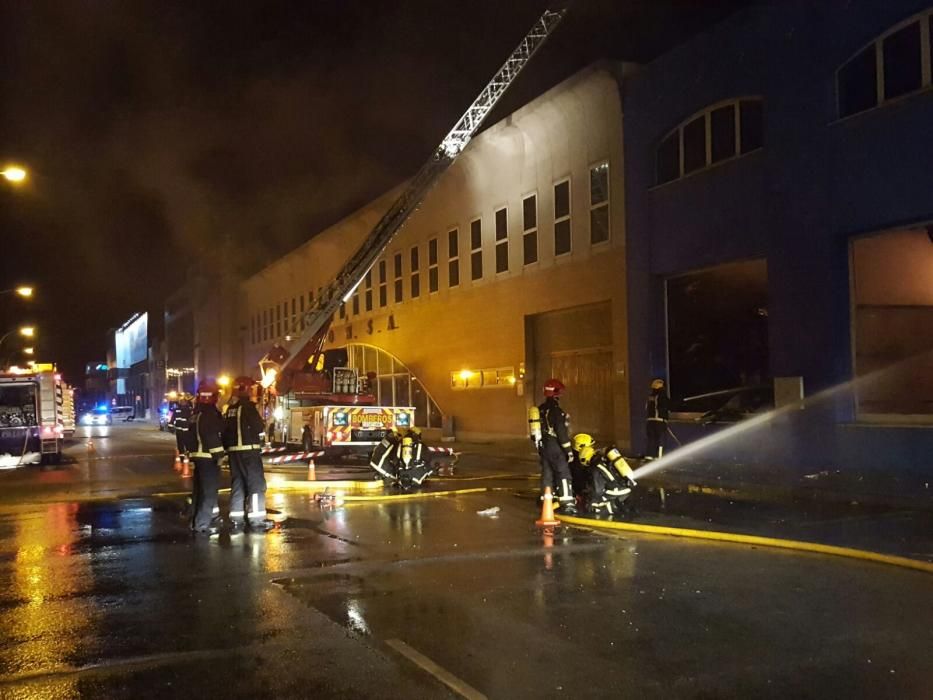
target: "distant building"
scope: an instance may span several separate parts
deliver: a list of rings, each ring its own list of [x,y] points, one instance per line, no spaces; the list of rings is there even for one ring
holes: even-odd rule
[[[801,392],[810,399],[805,408],[780,416],[771,429],[726,441],[715,451],[722,459],[815,469],[833,466],[884,467],[929,465],[933,447],[933,173],[933,78],[933,8],[928,0],[872,2],[786,0],[751,7],[647,65],[625,85],[625,191],[628,215],[628,290],[632,431],[641,446],[640,404],[652,376],[667,376],[675,406],[684,420],[673,427],[683,440],[717,432],[723,425],[697,425],[703,411],[722,403],[722,397],[687,399],[737,387],[746,388],[720,416],[728,425],[741,411],[771,406],[771,385],[779,405],[800,406]]]

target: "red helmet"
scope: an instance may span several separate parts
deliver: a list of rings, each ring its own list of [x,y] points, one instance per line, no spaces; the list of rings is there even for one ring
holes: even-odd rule
[[[217,404],[219,389],[217,384],[211,380],[204,380],[198,385],[197,392],[197,402],[204,404]]]
[[[566,387],[559,379],[551,378],[544,383],[543,389],[545,397],[560,397],[564,391]]]
[[[256,383],[253,378],[244,375],[236,378],[233,383],[233,393],[240,396],[248,395],[252,386]]]

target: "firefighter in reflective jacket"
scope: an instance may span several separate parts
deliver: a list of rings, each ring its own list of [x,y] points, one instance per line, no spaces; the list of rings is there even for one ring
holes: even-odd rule
[[[229,517],[234,530],[240,529],[246,520],[251,530],[266,531],[275,525],[266,516],[265,498],[266,486],[260,449],[264,438],[263,423],[255,404],[250,400],[250,390],[255,381],[248,377],[239,377],[234,381],[233,393],[224,416],[223,444],[229,456],[231,476],[231,495]]]
[[[381,476],[386,486],[394,484],[397,480],[396,448],[402,439],[394,427],[386,432],[382,440],[374,448],[370,460],[370,466]]]
[[[573,446],[579,461],[589,472],[589,512],[614,514],[622,512],[622,506],[636,484],[633,478],[633,471],[615,445],[598,450],[594,440],[590,435],[581,433],[574,436]]]
[[[404,492],[415,488],[421,487],[426,479],[433,471],[427,450],[422,441],[420,428],[410,428],[395,449],[397,456],[396,472],[399,485]]]
[[[669,418],[669,401],[665,389],[665,382],[661,379],[657,378],[651,381],[650,387],[651,391],[646,404],[647,421],[646,426],[647,442],[646,459],[655,459],[663,456],[664,437],[668,429],[667,422]]]
[[[177,455],[184,464],[188,462],[187,434],[192,413],[191,398],[188,394],[180,394],[177,405],[172,414],[170,422],[176,438],[176,447]]]
[[[220,520],[219,516],[218,493],[220,470],[218,461],[224,452],[221,435],[223,427],[223,419],[216,405],[219,391],[217,385],[208,381],[200,383],[197,391],[196,404],[190,419],[189,428],[186,432],[188,451],[195,464],[192,500],[194,511],[192,529],[198,534],[216,534],[219,530]]]
[[[563,513],[576,514],[569,463],[574,458],[569,431],[569,421],[567,415],[559,406],[559,399],[565,389],[563,383],[556,379],[549,379],[544,385],[545,401],[538,407],[540,418],[542,439],[539,453],[542,467],[542,489],[550,487],[557,492],[559,505]]]

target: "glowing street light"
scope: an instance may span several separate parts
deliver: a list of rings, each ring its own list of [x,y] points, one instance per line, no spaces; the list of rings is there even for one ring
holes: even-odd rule
[[[34,355],[34,348],[32,347],[24,347],[22,351],[26,355]]]
[[[217,380],[218,387],[224,388],[228,387],[231,383],[231,379],[229,375],[224,374],[219,376]]]
[[[0,290],[0,295],[7,294],[15,294],[26,299],[32,298],[35,292],[34,287],[25,285],[5,290]]]
[[[20,335],[27,338],[31,338],[35,337],[36,331],[35,327],[29,326],[23,326],[18,329]]]
[[[7,165],[0,173],[4,179],[13,184],[16,185],[22,184],[28,178],[28,172],[22,167],[15,165]]]

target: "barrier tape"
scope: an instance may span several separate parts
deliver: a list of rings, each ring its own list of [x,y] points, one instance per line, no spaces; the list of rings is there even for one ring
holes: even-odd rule
[[[278,447],[270,447],[262,448],[261,453],[262,455],[268,454],[277,453],[286,451],[287,447],[283,446]]]
[[[282,464],[315,459],[325,455],[325,451],[316,451],[312,452],[307,452],[278,456],[265,461],[270,464]]]

